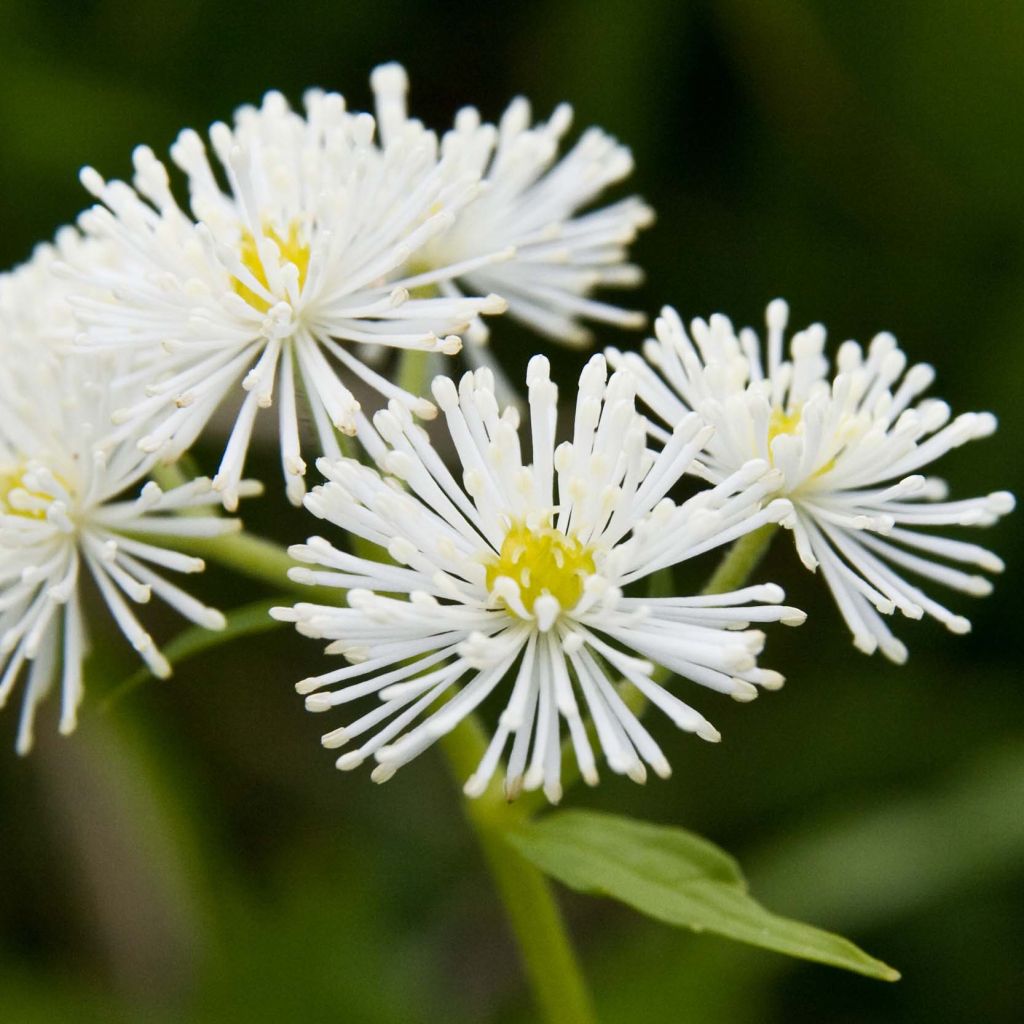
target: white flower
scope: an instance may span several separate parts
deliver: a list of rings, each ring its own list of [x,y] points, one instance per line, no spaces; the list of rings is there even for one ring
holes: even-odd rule
[[[703,716],[653,679],[653,663],[742,701],[782,684],[782,677],[755,664],[765,636],[746,627],[753,622],[801,622],[804,613],[778,605],[783,591],[775,585],[752,586],[730,594],[653,599],[624,595],[629,585],[791,513],[788,501],[761,502],[780,477],[762,460],[749,461],[727,480],[677,506],[666,496],[711,433],[694,414],[681,422],[657,457],[646,449],[646,425],[634,409],[632,376],[620,372],[607,380],[604,358],[595,355],[580,377],[573,440],[555,447],[556,392],[543,357],[534,357],[528,370],[532,464],[523,461],[515,408],[499,411],[489,370],[464,375],[458,388],[447,378],[436,378],[433,389],[461,464],[461,483],[447,470],[424,432],[397,403],[374,420],[390,451],[383,461],[395,480],[350,460],[317,463],[329,481],[306,496],[308,510],[342,529],[386,548],[395,565],[346,554],[318,536],[292,549],[293,557],[322,569],[296,568],[291,575],[300,582],[348,588],[348,608],[303,604],[273,610],[277,618],[295,622],[300,633],[329,640],[328,653],[343,654],[351,664],[298,683],[310,711],[323,711],[375,694],[378,706],[323,737],[325,747],[360,744],[336,763],[346,770],[375,755],[374,779],[383,782],[472,711],[508,677],[506,705],[486,754],[465,788],[471,796],[483,792],[510,744],[505,787],[510,795],[542,786],[551,801],[560,798],[560,719],[567,723],[583,778],[597,782],[595,756],[583,725],[582,711],[590,713],[610,769],[643,782],[646,764],[665,777],[670,767],[654,740],[620,697],[612,679],[624,676],[681,728],[714,742],[720,735]]]
[[[443,295],[498,293],[509,301],[509,313],[553,340],[579,346],[590,344],[591,333],[580,321],[586,319],[633,328],[643,326],[644,316],[589,297],[597,287],[632,287],[642,278],[639,268],[627,263],[627,248],[639,230],[653,221],[653,211],[636,196],[583,214],[606,189],[629,175],[634,165],[630,151],[598,128],[589,128],[570,151],[560,157],[559,144],[571,126],[572,108],[562,103],[548,121],[531,126],[530,105],[522,96],[511,103],[497,125],[482,122],[478,111],[470,106],[457,112],[453,128],[443,136],[441,150],[453,173],[471,173],[484,181],[479,194],[459,212],[450,228],[429,240],[412,258],[423,267],[465,264],[457,279],[439,283]],[[385,150],[402,138],[410,122],[406,111],[407,77],[402,66],[392,63],[375,68],[371,80]],[[486,340],[487,331],[478,319],[466,337],[478,343]],[[506,249],[514,257],[506,260],[481,262],[481,258]],[[472,358],[481,358],[472,348],[466,352]]]
[[[199,134],[185,129],[171,148],[171,158],[188,179],[189,207],[184,211],[175,199],[168,170],[146,146],[135,149],[133,185],[105,181],[90,167],[81,172],[83,184],[102,202],[79,216],[81,230],[118,248],[115,265],[71,269],[77,287],[101,291],[76,301],[86,343],[98,349],[131,351],[137,399],[116,413],[120,423],[157,416],[157,423],[142,440],[142,448],[172,457],[188,448],[224,398],[241,382],[244,395],[214,483],[228,509],[234,508],[256,412],[278,399],[281,456],[289,498],[298,504],[304,491],[296,392],[305,394],[323,452],[340,454],[334,429],[353,435],[367,424],[350,386],[356,379],[426,417],[435,411],[429,401],[402,391],[355,354],[387,346],[452,354],[462,346],[457,334],[482,313],[502,312],[506,303],[498,298],[411,298],[409,289],[443,281],[450,272],[443,266],[405,281],[399,271],[414,251],[451,225],[455,212],[475,195],[475,175],[450,170],[450,160],[438,157],[436,136],[411,123],[383,152],[373,143],[374,118],[347,112],[341,95],[309,92],[305,116],[292,110],[279,93],[268,93],[260,108],[241,107],[233,125],[213,124],[209,134],[216,160],[211,162]]]
[[[41,308],[52,310],[57,321],[53,329],[41,329],[34,351],[25,335],[0,334],[0,707],[6,703],[27,664],[28,673],[17,740],[19,754],[31,749],[36,708],[59,677],[62,696],[61,733],[72,732],[83,693],[82,663],[88,647],[80,586],[90,574],[114,621],[154,674],[168,676],[171,668],[129,605],[148,602],[154,594],[188,619],[210,629],[223,628],[224,618],[169,581],[158,569],[190,573],[203,570],[203,561],[164,546],[176,537],[211,536],[237,530],[239,522],[222,516],[174,514],[219,502],[207,479],[195,480],[165,492],[151,481],[133,495],[157,457],[140,452],[133,439],[105,445],[113,396],[109,358],[87,359],[58,352],[64,319],[59,290],[41,288],[36,297]],[[4,305],[0,323],[24,323],[24,316]],[[0,290],[8,299],[21,289],[5,279]],[[239,491],[252,494],[253,488],[244,482]],[[36,272],[26,267],[26,279]]]
[[[948,450],[995,431],[996,418],[988,413],[967,413],[953,418],[946,402],[919,398],[934,380],[933,368],[924,364],[910,366],[891,334],[879,333],[864,352],[858,343],[846,340],[836,352],[834,377],[824,353],[826,330],[816,323],[792,336],[786,360],[783,337],[788,318],[787,303],[777,299],[768,306],[766,364],[757,334],[747,328],[737,334],[724,316],[693,321],[689,337],[675,311],[666,307],[656,325],[657,339],[647,341],[643,356],[608,351],[610,361],[635,371],[639,395],[660,421],[673,425],[695,411],[716,428],[702,459],[702,475],[712,482],[724,479],[750,458],[768,459],[782,474],[776,494],[790,498],[797,513],[791,524],[799,557],[809,570],[820,568],[859,649],[869,654],[878,649],[895,662],[904,662],[907,651],[881,618],[897,609],[912,619],[929,614],[957,633],[967,632],[971,625],[906,579],[901,570],[976,596],[990,593],[990,581],[946,563],[958,563],[999,573],[1004,566],[996,555],[976,545],[935,535],[917,527],[989,526],[1015,506],[1008,492],[948,502],[946,482],[920,473]],[[664,432],[652,425],[652,432],[666,440]]]

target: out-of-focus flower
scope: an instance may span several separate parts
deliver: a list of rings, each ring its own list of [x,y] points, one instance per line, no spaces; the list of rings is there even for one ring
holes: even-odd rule
[[[81,587],[89,575],[118,627],[155,675],[167,676],[171,668],[130,606],[157,596],[189,620],[213,630],[224,627],[223,615],[195,599],[165,577],[163,571],[194,573],[203,569],[203,561],[172,549],[176,538],[224,534],[239,529],[239,521],[221,516],[177,513],[220,502],[207,479],[197,479],[164,492],[154,481],[139,487],[157,458],[139,451],[135,437],[109,439],[111,406],[118,398],[110,357],[80,357],[62,350],[70,317],[63,294],[47,271],[53,252],[45,248],[16,277],[0,280],[0,511],[0,707],[10,698],[23,671],[28,670],[16,747],[21,754],[31,749],[36,708],[59,678],[62,697],[61,732],[73,731],[83,693],[82,663],[88,648]],[[53,324],[31,321],[30,308],[48,310]],[[254,493],[254,486],[243,481],[239,493]]]
[[[669,762],[611,681],[624,676],[681,728],[714,742],[720,735],[703,716],[653,679],[654,664],[742,701],[782,684],[781,676],[756,665],[765,635],[747,627],[754,622],[800,623],[804,613],[779,605],[783,591],[770,583],[720,595],[649,598],[624,594],[629,585],[791,514],[788,500],[763,501],[780,483],[780,474],[761,459],[750,460],[719,484],[676,506],[666,495],[707,442],[711,432],[695,414],[683,419],[656,457],[646,447],[646,423],[634,410],[634,379],[626,372],[608,378],[604,358],[595,356],[580,376],[572,440],[556,446],[556,390],[543,357],[534,357],[527,373],[532,461],[522,458],[516,409],[499,410],[489,370],[466,374],[458,385],[439,377],[432,386],[461,466],[457,476],[448,472],[426,434],[398,403],[375,417],[375,425],[390,448],[382,463],[393,479],[351,460],[318,462],[328,481],[306,496],[308,510],[339,528],[386,548],[395,565],[350,555],[318,536],[291,549],[293,557],[321,568],[296,568],[291,575],[300,582],[348,588],[347,608],[302,604],[272,612],[352,663],[297,684],[311,711],[327,711],[363,697],[378,696],[378,706],[323,737],[325,747],[359,746],[338,758],[338,768],[350,769],[375,756],[374,780],[383,781],[437,740],[508,680],[504,710],[482,761],[465,786],[470,796],[483,793],[507,749],[506,788],[510,796],[540,786],[552,802],[560,799],[560,722],[566,722],[584,780],[597,782],[596,758],[582,721],[588,711],[610,769],[642,782],[648,765],[664,777]]]
[[[633,328],[643,326],[644,316],[590,297],[597,288],[634,286],[641,279],[640,269],[628,262],[628,247],[640,229],[653,222],[653,211],[636,196],[596,209],[590,209],[603,192],[632,173],[633,161],[629,150],[597,127],[588,129],[568,152],[560,155],[560,144],[572,124],[572,108],[562,103],[547,122],[531,124],[530,105],[522,96],[511,103],[497,125],[483,122],[477,109],[468,106],[457,113],[453,128],[442,137],[441,151],[452,175],[468,174],[483,179],[479,193],[459,211],[451,226],[425,243],[413,256],[412,264],[423,269],[444,267],[459,268],[458,274],[437,283],[443,295],[498,293],[508,301],[510,314],[551,339],[576,346],[588,345],[592,337],[584,319]],[[406,110],[407,75],[400,65],[391,63],[376,68],[371,78],[384,150],[400,144],[411,123]],[[467,333],[467,358],[479,362],[489,332],[477,317]],[[510,259],[485,259],[504,250]]]
[[[931,615],[955,633],[966,633],[971,625],[907,579],[906,573],[977,596],[992,590],[987,578],[958,569],[956,563],[999,573],[1004,565],[995,554],[977,545],[936,535],[920,527],[989,526],[1015,506],[1008,492],[948,502],[946,482],[920,473],[950,449],[993,433],[997,421],[990,413],[966,413],[953,418],[946,402],[919,398],[933,382],[934,370],[924,363],[911,366],[890,333],[877,334],[865,351],[855,341],[845,341],[836,352],[834,373],[824,354],[826,328],[816,323],[791,337],[787,359],[784,342],[789,307],[780,299],[768,305],[766,362],[758,336],[749,328],[736,333],[726,316],[693,321],[689,336],[675,311],[666,307],[641,355],[607,352],[612,365],[628,367],[637,375],[639,396],[658,420],[672,426],[697,411],[715,429],[698,469],[712,483],[726,479],[751,457],[769,460],[780,473],[776,494],[791,499],[796,513],[791,523],[799,558],[809,570],[820,568],[859,649],[869,654],[878,649],[895,662],[904,662],[908,652],[881,617],[898,609],[911,619]],[[669,435],[653,424],[651,432],[667,441]]]

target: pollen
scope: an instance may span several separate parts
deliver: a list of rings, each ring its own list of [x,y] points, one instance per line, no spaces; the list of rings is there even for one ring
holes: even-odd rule
[[[31,490],[24,482],[25,466],[0,468],[0,514],[21,516],[27,518],[41,520],[46,519],[46,507],[52,499],[51,495]],[[13,492],[17,492],[18,496],[12,504],[11,497]]]
[[[797,433],[802,420],[802,410],[798,406],[793,412],[789,413],[780,408],[773,409],[769,422],[768,433],[768,442],[769,450],[774,439],[781,434],[791,435]]]
[[[524,608],[531,613],[537,599],[546,593],[552,595],[563,609],[573,608],[582,596],[585,579],[596,572],[593,550],[576,538],[548,525],[532,528],[520,522],[511,526],[503,541],[500,553],[486,565],[486,583],[490,590],[499,577],[509,577],[517,583]]]
[[[293,220],[285,238],[272,227],[264,227],[262,236],[273,241],[279,250],[281,262],[294,264],[298,271],[300,289],[305,285],[310,259],[310,246],[303,241],[299,223]],[[243,264],[263,286],[269,290],[268,275],[258,250],[257,238],[249,231],[244,229],[241,236],[239,252]],[[261,312],[267,312],[272,304],[236,278],[232,282],[235,291],[254,308]]]

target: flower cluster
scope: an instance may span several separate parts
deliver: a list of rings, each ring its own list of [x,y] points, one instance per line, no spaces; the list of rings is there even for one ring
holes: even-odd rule
[[[624,258],[626,245],[650,217],[638,199],[578,215],[632,168],[628,152],[594,129],[561,161],[557,144],[568,127],[567,107],[536,129],[523,122],[523,101],[496,128],[463,111],[452,131],[440,136],[405,116],[394,94],[405,73],[392,64],[373,73],[379,116],[349,110],[341,95],[310,90],[299,112],[275,92],[201,135],[185,129],[170,150],[173,172],[144,145],[134,150],[132,182],[107,181],[92,167],[81,171],[82,184],[98,201],[24,265],[0,278],[0,705],[29,666],[18,749],[29,749],[36,706],[58,676],[63,680],[62,731],[72,730],[82,695],[82,663],[87,647],[80,582],[89,575],[118,626],[157,676],[170,669],[131,608],[155,594],[198,625],[222,628],[223,616],[192,598],[157,571],[196,572],[203,562],[172,547],[236,529],[237,521],[201,507],[222,504],[229,512],[258,488],[242,476],[259,409],[275,404],[286,495],[297,505],[304,496],[307,446],[332,461],[340,460],[345,434],[379,457],[385,448],[361,408],[359,392],[425,419],[437,414],[432,401],[395,383],[388,351],[455,355],[464,336],[481,339],[483,316],[513,309],[558,340],[579,341],[579,315],[635,326],[638,319],[588,297],[594,288],[637,280]],[[177,484],[164,491],[151,476],[189,450],[234,393],[240,396],[213,480],[170,471]],[[516,270],[545,266],[542,276]]]
[[[388,448],[377,460],[387,477],[352,460],[321,462],[326,482],[305,501],[315,515],[388,551],[389,564],[344,553],[320,536],[292,549],[293,557],[319,567],[295,569],[294,580],[348,589],[346,608],[303,603],[274,612],[351,663],[297,684],[310,710],[322,712],[374,694],[381,700],[374,709],[323,736],[328,748],[359,744],[336,761],[345,770],[376,757],[375,780],[383,780],[455,726],[507,678],[507,701],[483,760],[465,787],[472,796],[486,789],[508,747],[506,793],[541,787],[552,801],[561,795],[560,721],[564,719],[582,776],[596,781],[595,755],[580,717],[585,707],[611,770],[642,780],[648,767],[667,775],[667,761],[611,679],[625,679],[683,729],[716,740],[714,727],[655,678],[655,666],[744,700],[783,681],[756,663],[764,637],[748,629],[752,622],[801,622],[804,613],[777,605],[783,592],[771,584],[702,597],[634,597],[630,585],[773,522],[790,529],[803,565],[821,570],[859,649],[903,662],[907,652],[882,618],[897,610],[914,619],[929,614],[961,634],[970,624],[901,575],[902,570],[971,594],[989,593],[989,582],[948,562],[1000,571],[1001,560],[981,547],[930,533],[918,527],[991,524],[1015,504],[1005,491],[966,501],[946,501],[946,484],[920,472],[951,448],[995,430],[991,414],[952,416],[946,403],[920,398],[935,376],[927,365],[910,367],[890,334],[877,335],[866,352],[852,340],[839,347],[834,377],[824,355],[825,329],[816,324],[783,343],[789,308],[779,299],[769,306],[766,354],[753,331],[736,332],[724,316],[694,322],[689,335],[674,311],[666,308],[641,353],[607,350],[615,373],[607,380],[604,357],[592,358],[579,381],[572,439],[555,447],[555,391],[544,359],[534,358],[528,374],[530,462],[523,458],[516,407],[500,410],[489,371],[433,382],[462,474],[451,474],[421,427],[397,403],[374,420]],[[679,505],[668,496],[683,475],[708,485]],[[650,412],[650,419],[635,412],[635,395]]]
[[[294,581],[337,590],[336,603],[301,602],[272,612],[346,662],[297,684],[312,712],[372,699],[372,707],[322,737],[345,770],[375,759],[374,779],[384,781],[499,692],[503,706],[466,793],[479,796],[503,771],[507,795],[538,789],[555,802],[563,790],[563,730],[583,779],[596,783],[599,762],[637,781],[670,774],[668,760],[640,718],[640,704],[651,703],[683,730],[717,742],[718,730],[676,693],[675,676],[745,702],[784,680],[760,664],[765,624],[803,622],[775,583],[737,583],[726,592],[680,593],[675,568],[740,539],[789,529],[802,564],[823,574],[858,648],[903,662],[907,653],[884,617],[929,615],[961,634],[970,624],[904,575],[980,595],[1003,564],[990,551],[926,528],[990,525],[1014,506],[1009,493],[948,501],[944,482],[922,472],[950,449],[995,430],[991,414],[952,415],[946,403],[922,397],[935,375],[928,365],[910,366],[891,335],[839,346],[831,369],[820,324],[783,339],[789,312],[781,299],[769,305],[767,344],[719,316],[685,326],[666,308],[643,349],[592,356],[579,378],[571,431],[558,443],[558,393],[544,356],[530,360],[523,404],[493,355],[484,318],[507,312],[546,338],[574,347],[590,344],[592,324],[640,327],[643,317],[605,301],[599,292],[639,282],[628,248],[653,215],[638,197],[595,205],[633,170],[630,151],[595,127],[562,152],[572,113],[566,104],[536,124],[525,99],[514,99],[495,125],[467,106],[440,135],[408,115],[405,70],[391,63],[372,72],[375,115],[349,110],[341,95],[310,90],[298,111],[276,92],[201,135],[185,129],[170,150],[171,169],[146,147],[136,149],[131,183],[80,173],[96,202],[22,267],[0,277],[0,706],[26,674],[18,750],[30,748],[37,704],[60,679],[63,732],[73,730],[83,693],[87,582],[155,676],[171,670],[132,608],[156,596],[196,625],[217,630],[225,619],[166,577],[203,569],[189,542],[239,529],[228,513],[260,486],[243,478],[259,411],[274,405],[285,496],[353,539],[314,537],[292,548]],[[180,462],[221,411],[230,423],[215,476],[189,479]],[[458,381],[439,374],[426,396],[427,367],[465,350],[470,368]],[[306,460],[311,451],[324,482],[306,491]],[[418,423],[441,416],[432,436]]]
[[[134,151],[134,183],[107,182],[92,168],[82,172],[82,182],[101,202],[78,218],[82,232],[121,251],[114,266],[73,271],[77,282],[98,294],[75,304],[87,344],[98,350],[133,350],[147,391],[117,413],[121,421],[157,420],[140,443],[171,458],[189,447],[222,401],[240,385],[243,396],[213,485],[233,510],[257,411],[278,402],[281,461],[290,500],[298,504],[305,490],[298,401],[300,394],[313,418],[318,449],[333,458],[340,455],[336,431],[375,444],[356,392],[367,388],[427,419],[436,412],[429,400],[404,390],[373,367],[384,348],[453,355],[461,349],[461,335],[481,336],[481,315],[512,310],[557,339],[579,341],[576,315],[588,315],[635,325],[637,318],[585,297],[597,285],[631,283],[638,275],[624,263],[625,245],[650,217],[646,207],[635,199],[573,219],[574,213],[631,170],[630,154],[598,131],[592,131],[553,169],[559,139],[568,126],[567,107],[541,128],[528,128],[524,103],[514,104],[498,129],[465,110],[442,138],[405,116],[401,98],[405,72],[391,64],[374,72],[380,123],[368,114],[349,111],[341,95],[310,91],[300,114],[278,93],[268,93],[260,107],[237,110],[233,127],[219,122],[209,130],[210,154],[197,132],[184,130],[171,149],[171,159],[187,181],[188,210],[175,200],[170,172],[146,146]]]

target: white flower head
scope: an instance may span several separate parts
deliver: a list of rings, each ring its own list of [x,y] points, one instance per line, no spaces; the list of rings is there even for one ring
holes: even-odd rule
[[[189,447],[220,403],[241,382],[243,398],[214,483],[228,508],[236,507],[243,466],[257,412],[277,401],[281,458],[290,499],[298,504],[304,491],[296,392],[303,393],[324,452],[339,454],[335,430],[354,435],[366,424],[351,386],[357,380],[425,417],[435,412],[430,402],[405,392],[368,366],[364,357],[383,346],[453,354],[462,346],[458,336],[474,318],[506,308],[498,296],[413,298],[400,270],[419,247],[450,226],[457,211],[476,194],[476,175],[450,170],[451,160],[438,159],[436,136],[412,124],[384,152],[374,144],[374,118],[347,112],[342,96],[312,91],[305,98],[305,115],[291,109],[280,93],[268,93],[260,107],[240,107],[232,125],[215,123],[208,133],[214,161],[196,131],[184,130],[171,149],[171,158],[187,179],[188,208],[179,207],[168,170],[146,146],[135,149],[133,184],[105,180],[91,167],[82,171],[82,182],[101,201],[78,218],[83,232],[118,248],[116,265],[71,270],[79,286],[98,291],[75,304],[88,346],[132,352],[137,399],[116,413],[120,422],[157,418],[141,445],[171,458]],[[444,280],[449,270],[441,266],[416,278],[415,286]]]
[[[511,103],[497,125],[483,122],[477,109],[468,106],[457,113],[453,128],[442,138],[441,151],[454,173],[470,173],[483,179],[479,193],[459,211],[450,228],[430,239],[412,259],[425,268],[448,265],[461,268],[457,278],[439,283],[443,295],[498,293],[508,300],[510,314],[551,339],[576,346],[589,345],[591,334],[581,321],[590,320],[633,328],[642,327],[644,316],[590,297],[600,287],[630,287],[640,282],[641,270],[627,261],[627,249],[640,229],[652,223],[653,211],[635,196],[598,209],[589,209],[601,194],[631,174],[633,163],[630,151],[597,127],[588,129],[568,152],[560,155],[560,144],[571,126],[572,108],[562,103],[548,121],[532,125],[530,105],[522,96]],[[385,149],[401,139],[410,123],[406,109],[407,75],[400,65],[393,63],[376,67],[371,79]],[[484,324],[477,319],[466,338],[479,344],[488,338]],[[466,355],[480,359],[471,346]]]
[[[678,505],[666,497],[711,433],[695,414],[680,423],[659,455],[646,449],[646,422],[635,412],[632,375],[607,373],[604,357],[594,356],[580,376],[572,440],[556,446],[556,390],[543,357],[534,357],[527,373],[532,461],[524,462],[515,407],[499,410],[489,370],[466,374],[458,385],[439,377],[432,386],[461,466],[460,479],[448,472],[425,432],[398,403],[374,420],[390,449],[383,462],[392,479],[352,460],[319,462],[328,482],[306,496],[307,509],[338,527],[386,548],[396,565],[355,557],[317,536],[291,549],[293,557],[321,568],[292,570],[297,581],[348,588],[347,608],[302,604],[273,611],[304,634],[330,641],[326,651],[344,655],[351,664],[298,683],[310,711],[327,711],[363,697],[378,696],[376,707],[322,738],[328,748],[359,744],[336,762],[344,770],[376,757],[373,779],[383,781],[455,726],[508,678],[507,702],[487,751],[465,788],[471,796],[484,792],[507,748],[506,792],[542,788],[552,802],[560,798],[560,722],[566,722],[584,780],[597,782],[595,756],[582,721],[587,711],[611,770],[643,782],[647,764],[664,777],[670,768],[658,745],[621,698],[611,679],[625,677],[681,728],[714,742],[720,735],[706,719],[653,679],[654,664],[742,701],[781,684],[781,676],[756,665],[765,635],[747,626],[768,621],[801,622],[804,613],[779,605],[783,592],[775,585],[752,586],[730,594],[650,599],[625,595],[628,585],[791,514],[789,501],[762,501],[778,484],[778,474],[763,460],[751,460],[719,484]]]
[[[64,315],[61,291],[42,273],[36,298],[39,307],[52,310],[58,323],[51,329],[42,328],[32,351],[24,334],[0,339],[0,707],[10,698],[23,671],[28,671],[16,748],[22,754],[31,749],[36,708],[59,678],[62,697],[61,733],[73,732],[83,692],[82,663],[88,648],[80,587],[89,575],[116,624],[155,675],[167,676],[171,668],[130,606],[147,603],[154,594],[192,622],[215,630],[224,627],[223,615],[195,599],[165,577],[164,572],[191,573],[203,570],[203,562],[167,547],[177,537],[217,535],[238,529],[239,521],[212,515],[176,515],[180,511],[220,502],[207,479],[198,479],[164,492],[152,481],[138,489],[156,459],[139,451],[133,439],[109,443],[111,403],[116,400],[109,357],[89,358],[60,352]],[[5,305],[0,324],[23,320]],[[254,493],[251,484],[241,484],[241,493]],[[0,286],[6,298],[19,290]]]
[[[905,661],[908,652],[882,618],[896,610],[915,620],[930,614],[955,633],[966,633],[971,625],[907,579],[903,572],[973,595],[985,595],[993,589],[987,578],[955,567],[959,564],[998,573],[1004,566],[995,554],[977,545],[940,536],[919,527],[988,526],[1014,508],[1014,498],[1007,492],[948,502],[945,481],[921,473],[948,450],[993,433],[997,421],[990,413],[967,413],[953,418],[945,401],[920,398],[933,381],[935,371],[926,364],[910,365],[891,334],[879,333],[865,350],[851,340],[838,346],[833,372],[825,355],[826,328],[817,323],[793,335],[786,350],[787,303],[777,299],[768,306],[766,359],[758,336],[748,328],[736,333],[726,316],[693,321],[689,336],[674,309],[665,308],[641,356],[608,351],[610,361],[637,374],[639,395],[660,421],[671,426],[695,411],[716,428],[699,463],[699,472],[712,482],[726,478],[751,457],[769,460],[779,473],[778,495],[791,499],[795,512],[791,525],[799,557],[808,570],[820,569],[858,648],[869,654],[879,650],[896,663]],[[651,425],[653,434],[667,440],[664,429]]]

